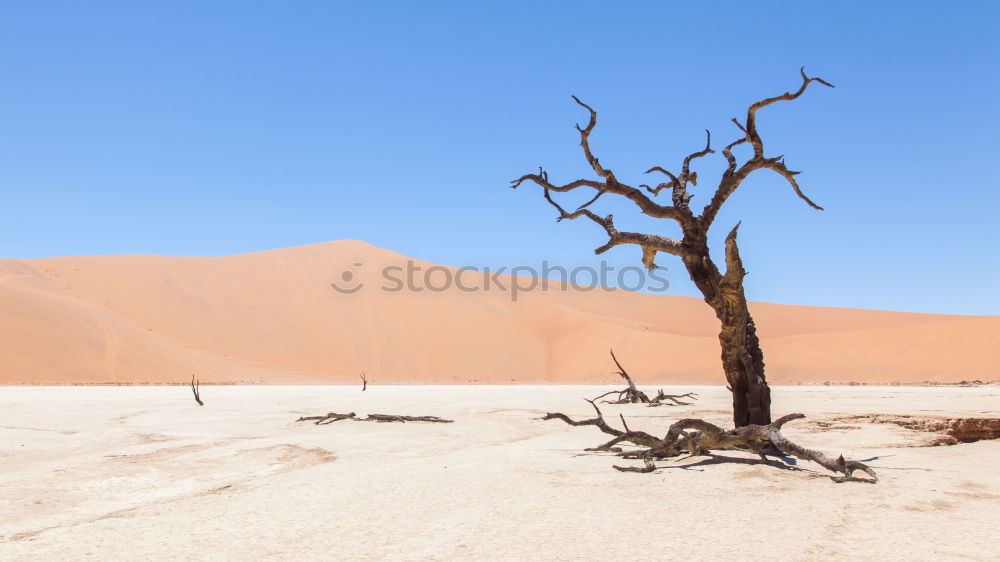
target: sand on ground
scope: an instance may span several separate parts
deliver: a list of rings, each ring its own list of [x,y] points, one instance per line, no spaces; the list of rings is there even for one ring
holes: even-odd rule
[[[197,407],[184,387],[2,387],[0,397],[0,560],[14,560],[479,559],[581,560],[622,559],[748,560],[770,555],[790,560],[839,559],[996,560],[998,539],[1000,441],[992,440],[952,446],[914,447],[929,435],[894,425],[835,418],[872,413],[996,417],[1000,388],[822,387],[774,387],[775,415],[798,411],[809,418],[786,425],[785,434],[804,445],[870,463],[882,480],[877,484],[833,483],[819,466],[803,461],[783,468],[761,464],[742,452],[719,453],[737,462],[719,463],[703,458],[665,462],[652,474],[619,473],[611,465],[636,462],[581,450],[604,441],[596,429],[537,419],[549,410],[590,417],[590,406],[581,399],[609,389],[602,386],[372,386],[364,393],[357,386],[203,386],[204,407]],[[701,393],[695,405],[653,408],[638,405],[604,406],[609,421],[624,413],[631,427],[661,434],[674,419],[698,416],[729,426],[728,392],[718,387],[670,388]],[[295,419],[331,411],[445,416],[452,424],[383,424],[343,421],[321,427]]]

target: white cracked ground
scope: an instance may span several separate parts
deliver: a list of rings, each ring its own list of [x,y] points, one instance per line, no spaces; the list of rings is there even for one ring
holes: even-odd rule
[[[794,560],[835,559],[995,560],[999,557],[1000,443],[996,440],[941,447],[913,447],[928,435],[890,424],[836,423],[826,429],[814,423],[844,415],[873,413],[997,417],[1000,388],[774,387],[774,415],[799,411],[809,417],[786,426],[784,434],[806,446],[868,462],[882,478],[878,484],[833,483],[821,467],[801,460],[793,470],[758,464],[749,453],[720,453],[743,462],[717,463],[705,458],[666,461],[652,474],[618,473],[610,465],[628,463],[609,454],[581,451],[606,440],[596,429],[537,419],[550,410],[591,418],[591,407],[582,400],[610,389],[594,386],[373,386],[365,392],[354,386],[202,386],[206,407],[197,407],[186,387],[1,387],[0,398],[0,560],[502,559],[583,560],[635,558],[703,560],[777,558]],[[692,406],[649,408],[639,405],[603,406],[609,422],[624,414],[631,427],[660,435],[678,417],[701,417],[728,426],[728,392],[718,387],[671,387],[670,392],[698,391],[700,399]],[[456,420],[451,424],[337,422],[319,426],[295,418],[332,411],[442,416]]]

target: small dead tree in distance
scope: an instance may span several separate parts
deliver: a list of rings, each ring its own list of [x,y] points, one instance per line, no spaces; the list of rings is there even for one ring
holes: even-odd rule
[[[620,391],[611,391],[594,398],[595,401],[612,394],[618,394],[618,399],[614,401],[604,401],[604,403],[616,404],[639,403],[644,403],[649,406],[672,405],[690,405],[691,403],[679,401],[680,398],[687,398],[694,399],[697,395],[692,392],[680,395],[666,395],[661,388],[655,397],[651,399],[643,392],[638,390],[632,378],[617,359],[613,351],[614,350],[610,350],[611,356],[618,369],[617,374],[626,380],[628,387]],[[664,401],[669,399],[672,403]]]
[[[667,180],[653,187],[642,185],[637,188],[624,183],[592,153],[589,138],[596,124],[597,113],[573,95],[574,101],[589,112],[589,123],[583,128],[577,125],[585,158],[600,180],[579,179],[562,185],[550,183],[547,172],[540,168],[538,174],[526,174],[511,182],[515,189],[527,181],[542,186],[545,199],[559,212],[558,220],[586,217],[605,230],[609,241],[594,251],[599,255],[618,245],[636,245],[642,249],[642,262],[648,269],[656,268],[654,260],[659,252],[681,258],[691,279],[721,323],[720,339],[723,368],[732,392],[734,424],[738,427],[753,424],[764,426],[770,424],[770,391],[765,378],[763,357],[754,322],[749,312],[743,285],[744,272],[737,245],[737,224],[725,239],[725,273],[721,271],[709,254],[708,232],[723,205],[751,173],[758,170],[771,170],[786,180],[797,196],[814,209],[822,210],[800,190],[795,177],[798,173],[787,168],[782,156],[766,157],[762,140],[757,129],[757,111],[776,102],[797,99],[813,81],[833,88],[823,79],[807,76],[803,67],[800,71],[802,82],[797,91],[757,101],[749,106],[745,122],[733,121],[743,134],[721,150],[728,164],[713,195],[698,215],[688,206],[692,196],[686,187],[696,185],[698,174],[690,169],[691,162],[713,152],[710,132],[705,148],[684,157],[678,176],[657,165],[645,172],[663,174]],[[612,215],[602,217],[587,208],[608,192],[631,200],[646,216],[676,221],[683,236],[678,240],[658,235],[616,230]],[[552,192],[568,192],[580,188],[592,189],[596,194],[572,212],[568,212],[550,197]],[[740,165],[732,150],[743,143],[752,147],[752,156]],[[672,205],[661,204],[653,199],[666,189],[671,197]]]
[[[366,391],[367,385],[367,381],[368,383],[366,376],[364,372],[362,372],[360,376],[361,379],[363,383],[363,386],[362,391]]]
[[[196,381],[194,373],[191,380],[191,389],[194,395],[195,400],[199,406],[204,406],[204,404],[200,397],[200,381]]]

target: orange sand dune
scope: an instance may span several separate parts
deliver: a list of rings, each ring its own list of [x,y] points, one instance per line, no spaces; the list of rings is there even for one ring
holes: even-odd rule
[[[363,369],[373,383],[614,382],[607,349],[612,346],[633,375],[644,383],[722,383],[715,317],[700,299],[595,290],[547,290],[519,294],[515,303],[504,290],[482,290],[485,280],[479,274],[462,274],[467,290],[383,292],[382,268],[406,264],[407,257],[353,240],[217,258],[137,256],[78,257],[0,261],[0,383],[181,383],[195,372],[203,382],[356,382]],[[754,303],[753,309],[763,341],[768,375],[773,383],[820,382],[895,382],[995,380],[1000,359],[1000,317],[969,317],[794,306]],[[331,288],[331,281],[348,287],[364,281],[363,289],[344,295]],[[456,270],[442,267],[430,280],[438,282]],[[357,275],[349,284],[340,277],[346,269]]]

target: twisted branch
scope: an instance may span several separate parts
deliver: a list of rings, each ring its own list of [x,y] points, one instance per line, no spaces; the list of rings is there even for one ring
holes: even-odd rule
[[[809,78],[802,67],[800,73],[803,81],[799,89],[794,93],[787,92],[781,95],[755,102],[749,107],[745,127],[734,118],[733,122],[745,135],[730,144],[722,152],[727,160],[728,166],[712,199],[703,209],[700,220],[706,228],[711,225],[723,204],[752,172],[761,169],[769,169],[781,175],[791,186],[796,195],[811,207],[818,210],[824,210],[804,194],[793,177],[799,173],[788,170],[783,161],[783,157],[764,158],[763,142],[756,127],[756,111],[778,101],[788,101],[796,99],[804,93],[810,83],[817,82],[832,88],[833,85],[818,77]],[[753,157],[739,167],[731,151],[733,147],[746,142],[750,143],[754,152]]]
[[[510,182],[515,189],[527,181],[542,186],[546,200],[559,211],[558,220],[586,217],[603,228],[609,234],[609,242],[594,250],[598,255],[618,245],[636,245],[642,249],[642,262],[648,268],[656,267],[654,261],[658,252],[689,258],[697,249],[698,258],[703,251],[707,260],[707,249],[689,247],[685,243],[690,239],[692,244],[703,245],[709,229],[722,206],[753,171],[765,169],[775,172],[790,184],[795,194],[813,208],[823,209],[803,193],[794,176],[800,172],[789,170],[781,157],[765,159],[762,141],[756,127],[756,111],[778,101],[793,100],[802,95],[810,83],[817,82],[830,87],[834,86],[820,78],[806,76],[804,68],[799,70],[803,80],[799,90],[755,102],[749,106],[745,125],[732,119],[744,135],[722,148],[722,153],[728,165],[712,198],[696,218],[688,205],[692,195],[687,190],[688,185],[697,186],[697,172],[690,169],[694,160],[715,152],[711,147],[711,134],[708,130],[705,148],[684,157],[679,175],[675,175],[661,166],[654,166],[644,173],[660,172],[669,180],[652,187],[643,183],[639,185],[655,198],[664,189],[671,189],[672,206],[658,204],[641,190],[620,182],[611,169],[604,167],[593,153],[589,140],[597,122],[597,112],[574,95],[573,100],[588,112],[589,118],[585,126],[576,125],[585,159],[600,180],[579,179],[562,185],[553,184],[541,167],[537,174],[526,174]],[[633,232],[620,232],[614,227],[612,215],[601,217],[587,209],[606,193],[621,195],[633,202],[644,215],[675,220],[682,228],[685,236],[679,241],[660,236]],[[580,188],[589,188],[595,191],[594,196],[571,213],[566,211],[551,198],[550,192],[568,192]],[[753,147],[754,155],[741,166],[732,152],[733,148],[747,142]]]
[[[831,476],[832,480],[839,483],[851,481],[874,483],[879,480],[875,471],[863,463],[845,459],[842,454],[836,459],[832,459],[821,452],[803,447],[791,441],[780,433],[782,426],[790,421],[805,418],[801,413],[788,414],[767,425],[749,425],[730,430],[725,430],[707,421],[691,418],[680,420],[671,425],[663,439],[658,439],[640,431],[621,431],[607,425],[595,403],[588,400],[598,412],[598,418],[576,421],[561,413],[548,413],[542,420],[559,419],[573,426],[596,425],[602,432],[615,436],[612,440],[597,447],[585,449],[589,451],[617,451],[621,457],[642,459],[643,467],[631,467],[613,466],[617,471],[647,473],[656,470],[655,460],[679,456],[685,449],[693,456],[700,456],[712,450],[719,450],[744,448],[756,453],[762,462],[769,462],[766,454],[767,446],[772,445],[786,455],[814,462],[839,476]],[[622,442],[631,442],[647,449],[628,453],[611,447]],[[857,470],[866,473],[871,479],[853,477]]]
[[[590,450],[608,450],[615,444],[626,441],[642,446],[652,446],[661,440],[645,432],[639,431],[628,431],[626,425],[626,431],[619,430],[608,425],[594,400],[585,399],[596,411],[598,417],[584,420],[574,420],[562,413],[548,413],[540,419],[544,420],[559,419],[570,425],[577,426],[593,425],[601,431],[616,438],[606,444]]]
[[[666,237],[634,232],[620,232],[615,228],[612,215],[608,215],[603,218],[586,208],[590,201],[571,213],[566,212],[550,195],[549,190],[543,190],[543,196],[559,213],[557,222],[567,219],[573,220],[583,216],[594,222],[603,228],[609,237],[608,242],[595,249],[595,254],[599,255],[618,245],[631,244],[640,246],[644,252],[643,264],[651,270],[657,267],[653,261],[656,252],[662,252],[678,256],[683,254],[684,250],[680,242]]]

